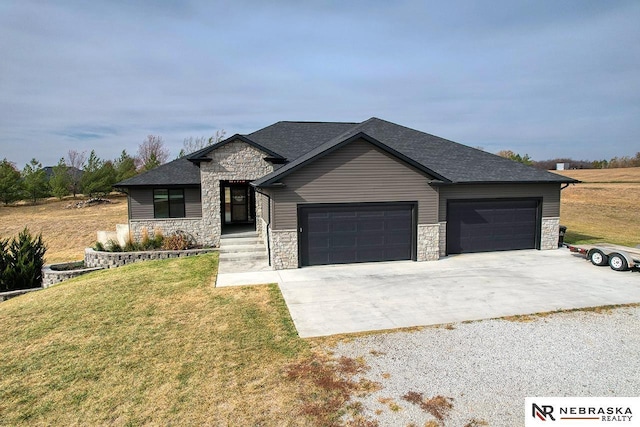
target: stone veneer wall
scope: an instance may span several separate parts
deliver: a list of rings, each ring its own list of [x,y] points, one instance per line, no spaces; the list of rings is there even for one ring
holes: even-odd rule
[[[89,268],[114,268],[137,262],[145,261],[193,256],[216,251],[218,249],[195,249],[179,251],[148,251],[126,252],[102,252],[96,251],[88,247],[85,251],[85,265]]]
[[[540,250],[544,250],[557,249],[558,247],[560,219],[560,217],[542,217]]]
[[[297,230],[275,230],[271,229],[269,233],[271,241],[271,265],[276,270],[298,268],[298,245]]]
[[[202,229],[205,233],[204,240],[207,245],[219,246],[221,226],[220,208],[221,204],[220,193],[220,180],[255,180],[273,171],[273,165],[263,159],[267,154],[242,141],[234,141],[221,146],[210,153],[211,162],[204,162],[200,163],[202,208],[203,213],[202,224]],[[253,216],[257,214],[252,211]]]
[[[446,227],[447,223],[446,221],[444,222],[440,222],[439,225],[439,253],[440,257],[442,257],[446,256]]]
[[[156,231],[160,232],[165,236],[179,230],[191,234],[199,245],[210,246],[214,246],[212,241],[208,241],[206,235],[203,231],[203,222],[202,218],[166,218],[160,219],[129,220],[129,230],[134,241],[138,242],[142,240],[143,230],[147,230],[149,237],[153,237]]]
[[[267,228],[268,226],[265,220],[261,218],[257,218],[256,220],[257,224],[256,226],[258,235],[263,241],[263,242],[266,246],[267,238]]]
[[[67,263],[63,264],[45,265],[42,270],[43,276],[42,287],[46,288],[62,282],[69,279],[95,271],[103,269],[102,267],[86,268],[82,268],[75,270],[53,270],[58,266],[63,266],[69,264]]]
[[[439,259],[439,232],[440,228],[439,224],[418,224],[417,237],[417,261],[433,261]]]

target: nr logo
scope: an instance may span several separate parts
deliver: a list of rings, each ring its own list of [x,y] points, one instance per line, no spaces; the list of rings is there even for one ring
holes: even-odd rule
[[[533,402],[532,407],[532,418],[538,418],[542,421],[547,421],[547,416],[551,421],[555,421],[553,414],[554,408],[550,405],[545,405],[539,406]]]

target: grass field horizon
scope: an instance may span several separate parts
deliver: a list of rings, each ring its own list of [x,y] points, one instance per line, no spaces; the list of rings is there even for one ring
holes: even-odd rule
[[[61,200],[54,198],[43,199],[34,205],[24,202],[7,206],[0,206],[0,238],[11,238],[27,227],[33,235],[42,233],[47,250],[45,257],[47,263],[74,261],[84,259],[84,249],[95,244],[98,230],[116,231],[116,224],[124,224],[128,223],[127,214],[127,201],[126,196],[118,194],[112,194],[105,198],[112,200],[112,204],[102,204],[83,208],[67,207],[88,198],[81,196],[76,198],[68,197]]]
[[[562,190],[561,199],[561,224],[568,227],[566,241],[577,244],[584,243],[609,242],[634,247],[640,243],[640,225],[638,221],[640,209],[640,168],[590,169],[556,171],[552,172],[580,180],[581,183],[573,184]]]

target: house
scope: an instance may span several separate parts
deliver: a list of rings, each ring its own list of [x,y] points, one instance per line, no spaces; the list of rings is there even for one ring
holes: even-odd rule
[[[159,229],[166,234],[175,230],[188,231],[200,244],[217,246],[223,233],[236,224],[251,224],[265,243],[273,269],[284,269],[311,265],[390,260],[436,260],[449,254],[522,249],[557,249],[561,188],[577,180],[540,170],[438,137],[376,118],[359,123],[321,122],[279,122],[246,135],[239,134],[116,185],[128,194],[130,231],[137,240],[147,230]]]

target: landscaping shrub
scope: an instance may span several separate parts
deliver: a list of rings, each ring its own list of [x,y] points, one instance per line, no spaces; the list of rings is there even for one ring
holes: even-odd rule
[[[10,290],[5,288],[4,277],[4,273],[7,268],[8,264],[8,255],[7,251],[8,247],[8,239],[0,239],[0,292]]]
[[[176,231],[176,232],[164,238],[161,248],[164,250],[184,250],[188,249],[192,246],[189,237],[186,233],[180,231]]]
[[[142,246],[139,244],[129,239],[126,243],[123,249],[126,252],[132,252],[142,250]]]
[[[42,287],[42,268],[44,264],[44,256],[46,252],[46,247],[43,242],[41,233],[33,238],[26,227],[18,236],[13,238],[10,243],[6,240],[0,241],[0,291],[6,291]]]
[[[163,233],[159,230],[154,230],[154,234],[153,238],[150,237],[148,232],[146,228],[142,228],[142,237],[139,250],[149,250],[158,249],[162,247],[164,239]]]
[[[112,252],[121,252],[123,251],[123,247],[121,246],[117,240],[115,240],[111,239],[107,241],[106,247],[107,251]]]

